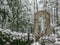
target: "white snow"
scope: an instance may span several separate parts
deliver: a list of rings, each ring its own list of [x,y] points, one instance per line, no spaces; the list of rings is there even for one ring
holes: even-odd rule
[[[35,42],[30,45],[42,45],[38,42]]]
[[[7,0],[4,0],[3,2],[4,4],[8,4]]]
[[[4,30],[0,28],[0,31],[2,31]]]
[[[9,30],[11,29],[6,29],[2,31],[2,29],[0,29],[0,30],[2,33],[3,34],[7,37],[10,37],[8,36],[9,34],[11,38],[12,37],[13,40],[18,39],[27,40],[28,38],[28,33],[24,33],[13,31]],[[30,34],[30,38],[29,36],[30,40],[34,39],[33,40],[35,39],[33,34],[31,33]]]
[[[56,42],[54,43],[60,44],[60,38],[56,38]]]
[[[1,32],[8,34],[11,34],[11,30],[9,29],[7,29]]]
[[[58,34],[50,34],[49,36],[45,35],[47,36],[40,37],[39,41],[41,44],[42,40],[53,42],[56,41],[57,35]]]
[[[6,44],[11,44],[8,42],[6,42]]]
[[[57,41],[54,43],[59,44],[60,44],[60,42]]]
[[[18,39],[22,39],[23,41],[28,39],[28,33],[24,33],[13,31],[9,30],[11,29],[5,29],[7,30],[0,29],[0,30],[2,33],[3,34],[7,37],[9,37],[9,36],[5,34],[10,34],[10,38],[11,36],[13,40]],[[40,37],[39,41],[40,41],[41,43],[42,39],[53,41],[57,41],[54,43],[60,43],[60,41],[57,40],[60,40],[60,38],[57,38],[58,35],[56,34],[50,34],[49,36],[45,35],[47,36]],[[30,35],[30,37],[29,37],[31,41],[32,39],[35,40],[34,36],[31,32]],[[40,45],[40,43],[39,42],[35,42],[30,45]],[[57,32],[60,36],[60,32],[58,31]],[[4,38],[3,41],[5,41]],[[12,41],[11,39],[10,41]],[[3,30],[3,31],[2,32],[2,30]]]
[[[60,26],[54,28],[55,30],[60,29]]]
[[[7,40],[3,39],[2,38],[3,42],[4,42]]]

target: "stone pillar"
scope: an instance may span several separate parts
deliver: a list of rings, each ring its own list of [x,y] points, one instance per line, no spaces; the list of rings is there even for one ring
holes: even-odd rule
[[[48,36],[51,32],[50,27],[50,18],[46,20],[47,25],[46,23],[47,27],[47,34]]]
[[[34,41],[38,41],[39,39],[38,28],[38,17],[39,16],[35,15],[34,24],[34,28],[35,38],[36,40]]]

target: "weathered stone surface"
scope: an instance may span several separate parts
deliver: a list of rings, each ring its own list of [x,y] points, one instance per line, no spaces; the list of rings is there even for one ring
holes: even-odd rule
[[[48,33],[45,34],[49,35],[51,33],[50,26],[50,13],[49,13],[46,11],[39,11],[41,12],[37,12],[34,17],[34,28],[35,36],[39,35],[38,32],[38,18],[43,15],[45,16],[47,20],[46,21],[47,28],[46,32]],[[44,34],[44,33],[43,32],[43,34]]]

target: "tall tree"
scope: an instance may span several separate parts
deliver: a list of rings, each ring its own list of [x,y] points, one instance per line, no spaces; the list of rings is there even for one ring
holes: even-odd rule
[[[6,0],[5,1],[5,2],[2,0],[0,0],[0,14],[1,18],[0,16],[2,27],[3,28],[5,28],[6,20],[8,12],[8,8],[7,10],[8,6]],[[6,7],[7,7],[7,8],[6,9]]]
[[[56,13],[57,23],[57,27],[58,25],[58,0],[56,0]]]
[[[10,23],[11,21],[10,26],[12,30],[20,31],[18,30],[24,30],[23,27],[24,29],[27,25],[28,23],[26,16],[28,16],[30,14],[28,13],[30,10],[27,5],[28,5],[27,0],[7,0],[8,2],[8,4],[12,12],[12,15],[10,16],[11,18],[9,20]]]

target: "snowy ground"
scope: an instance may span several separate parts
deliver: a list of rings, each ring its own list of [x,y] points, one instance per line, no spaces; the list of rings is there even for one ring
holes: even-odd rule
[[[35,42],[30,45],[42,45],[38,42]]]

